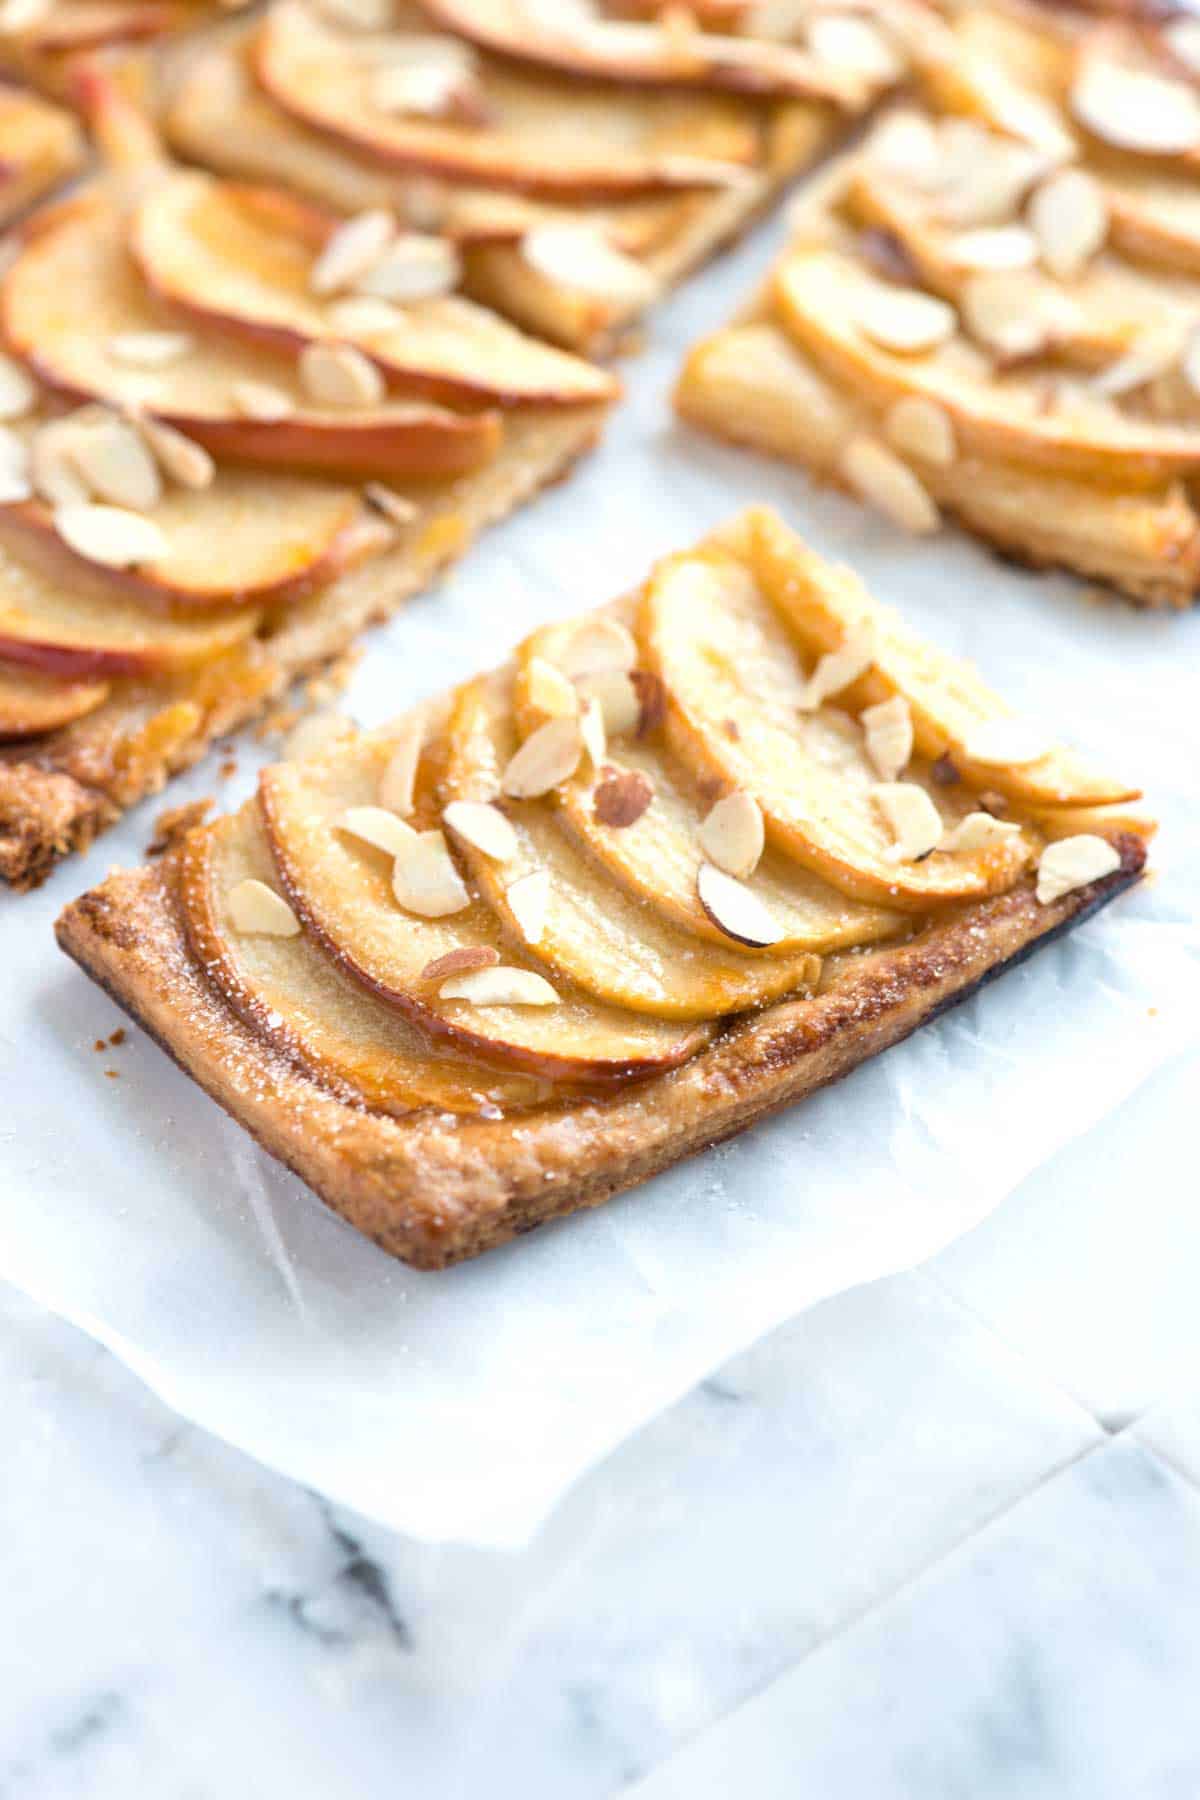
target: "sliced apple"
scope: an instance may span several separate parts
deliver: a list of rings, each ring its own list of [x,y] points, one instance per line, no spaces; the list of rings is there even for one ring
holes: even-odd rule
[[[594,80],[683,88],[723,88],[751,94],[825,101],[852,110],[865,105],[881,87],[847,66],[826,62],[796,46],[746,37],[725,36],[705,31],[691,31],[681,47],[661,24],[612,21],[585,3],[559,8],[532,0],[421,0],[426,9],[441,26],[493,53]]]
[[[25,49],[44,55],[73,54],[119,44],[153,40],[188,22],[190,9],[171,0],[73,0],[72,4],[51,6],[18,35]]]
[[[1103,168],[1099,170],[1108,204],[1110,241],[1122,254],[1161,269],[1200,276],[1200,192],[1194,179],[1172,177],[1169,173],[1145,173],[1133,170]]]
[[[26,667],[7,667],[0,663],[0,740],[32,737],[63,727],[95,710],[106,698],[109,690],[104,682],[58,679]]]
[[[291,357],[264,366],[263,355],[221,338],[195,338],[179,357],[151,371],[122,361],[116,350],[132,334],[161,332],[176,322],[148,295],[126,253],[121,212],[99,199],[64,215],[30,240],[0,286],[0,313],[7,342],[48,386],[75,398],[94,398],[118,407],[146,408],[222,458],[284,468],[393,477],[454,475],[482,465],[496,452],[503,432],[496,412],[465,413],[392,399],[366,410],[318,407],[304,391]],[[266,380],[292,409],[284,418],[257,421],[238,408],[237,395]]]
[[[551,1006],[481,1006],[440,997],[438,980],[424,976],[425,968],[455,950],[484,947],[499,952],[506,965],[542,973],[536,957],[515,952],[490,909],[477,900],[462,912],[433,920],[402,912],[392,892],[390,859],[339,829],[337,821],[352,807],[375,805],[392,747],[386,735],[365,740],[350,754],[331,759],[325,767],[279,765],[263,772],[259,793],[266,827],[282,884],[294,908],[326,952],[354,978],[439,1040],[458,1046],[481,1060],[558,1080],[601,1083],[675,1066],[708,1041],[709,1030],[638,1015],[600,1004],[558,980],[559,1004]]]
[[[180,173],[158,184],[137,210],[131,233],[131,250],[152,291],[188,316],[256,344],[294,352],[317,341],[350,343],[363,351],[402,389],[460,401],[495,401],[505,405],[578,406],[609,401],[618,387],[608,373],[526,336],[491,313],[457,297],[413,303],[404,310],[401,323],[378,329],[348,329],[309,289],[314,250],[310,208],[201,174]]]
[[[782,850],[856,899],[912,911],[1001,891],[1012,885],[1028,855],[1026,845],[1014,841],[974,855],[932,855],[921,861],[900,861],[893,856],[893,838],[871,793],[878,782],[855,722],[835,707],[803,712],[805,675],[793,643],[746,565],[725,551],[716,549],[670,559],[659,567],[643,594],[638,631],[647,665],[660,676],[667,692],[667,740],[686,765],[756,797],[770,838]],[[947,825],[956,820],[935,785],[926,784]],[[905,781],[917,781],[923,772],[915,768],[906,772]]]
[[[402,49],[403,37],[375,39],[329,31],[305,6],[285,3],[271,9],[256,45],[253,65],[264,90],[290,115],[378,165],[564,200],[606,199],[657,190],[704,190],[724,187],[755,166],[762,151],[761,121],[751,105],[730,95],[631,94],[564,81],[511,64],[488,62],[480,74],[489,122],[480,128],[382,111],[373,97],[373,79],[390,46]]]
[[[1150,423],[1122,415],[1101,399],[1079,396],[1069,407],[1047,413],[1039,381],[1023,372],[997,377],[986,360],[960,337],[923,357],[898,356],[873,343],[858,322],[879,283],[847,257],[832,251],[811,250],[789,256],[775,276],[772,290],[781,323],[820,367],[881,413],[904,396],[918,395],[937,402],[952,420],[960,450],[1111,482],[1124,488],[1150,484],[1200,468],[1200,432]]]
[[[69,112],[38,95],[16,87],[1,87],[0,92],[0,221],[6,221],[80,167],[86,153],[86,142],[78,123]]]
[[[189,941],[207,977],[239,1015],[270,1043],[330,1085],[345,1087],[378,1110],[399,1115],[424,1107],[471,1116],[486,1108],[526,1108],[547,1098],[544,1085],[528,1075],[492,1072],[431,1041],[391,1007],[370,996],[340,971],[305,934],[285,938],[237,931],[230,918],[229,895],[241,882],[254,879],[275,887],[279,881],[255,802],[187,837],[180,856],[179,895]]]

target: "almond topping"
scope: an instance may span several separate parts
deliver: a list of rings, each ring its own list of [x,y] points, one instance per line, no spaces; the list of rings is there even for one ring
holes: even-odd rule
[[[127,568],[158,561],[168,553],[169,545],[166,536],[154,522],[140,514],[114,506],[76,502],[57,507],[53,523],[59,536],[78,554],[88,560],[108,567]]]
[[[1040,761],[1054,746],[1034,723],[1016,716],[1002,716],[982,723],[971,730],[961,744],[962,754],[970,761],[993,766],[1021,766]]]
[[[1127,352],[1094,376],[1089,384],[1092,392],[1105,398],[1114,399],[1136,391],[1172,370],[1182,354],[1186,355],[1186,346],[1175,329],[1161,328],[1145,333]]]
[[[348,344],[316,342],[306,346],[299,359],[300,378],[307,392],[320,404],[333,407],[368,408],[379,404],[385,396],[385,383],[380,370],[363,352]]]
[[[1071,328],[1078,317],[1078,308],[1069,296],[1027,271],[1000,271],[975,275],[964,285],[961,301],[963,317],[972,335],[998,355],[1010,359],[1039,353],[1055,336]]]
[[[880,784],[871,790],[872,797],[895,839],[888,854],[896,861],[912,861],[922,858],[938,846],[943,834],[943,822],[927,791],[913,783],[894,782]]]
[[[571,224],[540,225],[525,233],[520,246],[522,258],[532,269],[556,284],[584,292],[617,305],[647,306],[659,295],[660,281],[645,266],[610,243],[600,231],[588,226]]]
[[[490,802],[454,801],[443,810],[443,822],[455,835],[491,859],[501,863],[513,860],[520,853],[517,835],[511,823],[499,809]]]
[[[886,349],[903,354],[920,354],[933,349],[953,336],[957,328],[957,316],[953,308],[943,301],[916,289],[881,286],[866,289],[857,306],[856,315],[858,326],[871,339]]]
[[[505,897],[514,919],[526,943],[536,945],[544,934],[551,895],[550,877],[546,871],[536,871],[514,881],[506,890]]]
[[[368,805],[348,809],[336,821],[338,828],[393,857],[398,856],[415,838],[414,830],[396,814],[381,807]]]
[[[354,284],[358,294],[386,302],[403,304],[441,297],[454,291],[462,277],[461,256],[456,246],[448,240],[424,234],[410,233],[397,238],[383,255],[366,270]]]
[[[24,441],[9,427],[0,424],[0,504],[13,504],[29,499],[32,493],[29,450]]]
[[[947,253],[959,266],[976,271],[1008,271],[1029,267],[1037,260],[1038,243],[1032,231],[1020,225],[973,228],[956,234],[947,243]]]
[[[1082,125],[1105,142],[1125,150],[1153,155],[1181,154],[1200,147],[1200,100],[1187,84],[1092,56],[1084,64],[1070,94],[1071,110]]]
[[[948,467],[953,464],[956,452],[954,429],[950,415],[937,403],[921,395],[902,396],[890,408],[885,421],[887,434],[893,446],[904,454],[912,455],[937,467]]]
[[[1194,394],[1200,394],[1200,328],[1193,328],[1185,344],[1180,361],[1181,371],[1188,386]]]
[[[738,790],[718,800],[705,817],[699,829],[700,847],[709,861],[726,874],[745,880],[754,873],[763,853],[765,836],[762,812],[755,798],[745,791]]]
[[[863,500],[873,505],[899,527],[916,535],[930,534],[939,528],[940,518],[936,504],[911,469],[880,441],[866,437],[857,437],[846,446],[841,459],[841,473],[853,491]]]
[[[310,286],[315,295],[326,296],[353,287],[382,255],[392,241],[395,229],[392,214],[378,209],[361,212],[337,227],[328,237],[310,272]]]
[[[215,478],[216,466],[214,460],[206,449],[175,428],[155,419],[139,415],[135,421],[137,428],[162,469],[175,484],[193,491],[199,491],[209,487]]]
[[[932,189],[940,184],[945,172],[945,163],[934,126],[923,115],[913,112],[898,112],[883,118],[868,140],[866,148],[872,162],[888,174],[920,189]]]
[[[600,706],[594,698],[584,699],[578,718],[578,730],[585,749],[592,762],[594,768],[598,770],[605,758],[607,751],[606,732]]]
[[[497,966],[478,970],[448,981],[439,989],[439,998],[447,1000],[462,1000],[480,1006],[507,1005],[531,1005],[542,1006],[558,1004],[559,996],[549,982],[536,972],[503,966]]]
[[[641,716],[641,703],[633,681],[628,673],[617,671],[606,671],[582,677],[578,683],[578,692],[586,700],[593,702],[598,706],[607,737],[630,735],[637,730]]]
[[[801,711],[815,710],[829,697],[842,691],[869,669],[874,659],[874,641],[868,630],[860,633],[850,633],[839,648],[824,655],[819,659],[805,685],[799,704]]]
[[[22,366],[8,355],[0,353],[0,420],[10,420],[24,416],[32,410],[37,401],[37,391],[35,383]]]
[[[114,361],[137,368],[155,369],[167,366],[180,360],[192,350],[195,341],[189,334],[179,331],[134,330],[116,334],[108,339],[106,347],[109,357]]]
[[[162,498],[162,485],[157,463],[138,432],[114,414],[81,422],[70,451],[75,467],[96,497],[114,506],[140,512],[151,508]]]
[[[1042,264],[1057,278],[1069,279],[1079,274],[1103,244],[1108,231],[1108,211],[1103,189],[1093,176],[1078,168],[1065,168],[1053,174],[1037,188],[1030,201],[1028,218],[1039,246]]]
[[[1113,873],[1120,867],[1121,859],[1117,850],[1105,838],[1092,834],[1081,834],[1051,842],[1042,853],[1038,866],[1036,896],[1040,903],[1047,904],[1074,890]]]
[[[559,669],[542,657],[531,657],[526,668],[526,692],[530,707],[547,718],[575,716],[579,709],[579,695],[573,685]]]
[[[400,494],[381,482],[369,481],[364,485],[363,496],[367,503],[396,526],[402,527],[412,523],[419,515],[419,506],[412,500]]]
[[[938,847],[942,851],[976,852],[1020,835],[1020,825],[1014,822],[1003,821],[984,811],[977,811],[968,814],[954,827],[943,835]]]
[[[913,721],[908,701],[900,694],[864,709],[860,717],[866,736],[866,750],[883,783],[894,783],[911,759],[914,741]]]
[[[610,766],[604,769],[593,794],[593,813],[598,822],[613,829],[625,829],[636,823],[648,809],[654,797],[653,784],[642,771],[617,769]]]
[[[556,666],[573,681],[589,675],[615,670],[628,672],[635,667],[638,659],[637,645],[632,633],[616,619],[598,618],[584,622],[572,632],[555,658]]]
[[[298,935],[301,930],[300,922],[287,902],[273,889],[258,879],[248,878],[235,885],[228,894],[228,909],[235,929],[241,933],[286,937]]]
[[[35,432],[30,443],[30,474],[33,487],[39,496],[49,504],[56,507],[89,503],[90,491],[75,466],[73,452],[78,426],[72,417],[51,421]]]
[[[846,13],[818,14],[808,28],[808,44],[814,56],[821,62],[859,74],[873,83],[892,83],[904,74],[905,63],[895,46],[871,20]]]
[[[422,971],[422,979],[439,980],[495,966],[500,962],[499,952],[491,946],[480,945],[476,946],[460,946],[431,961]]]
[[[432,118],[454,117],[465,123],[464,114],[480,112],[483,102],[464,70],[449,58],[423,59],[380,68],[371,79],[370,97],[372,105],[383,112],[405,116]]]
[[[418,714],[403,722],[397,732],[392,753],[380,781],[378,797],[382,806],[406,818],[413,810],[416,778],[425,739],[424,722]]]
[[[757,895],[740,881],[709,862],[702,862],[697,875],[697,895],[704,911],[717,928],[736,941],[752,947],[763,948],[778,942],[783,934],[777,923]]]
[[[546,794],[575,773],[583,754],[584,744],[578,719],[574,717],[560,717],[551,719],[536,729],[511,758],[502,776],[501,787],[504,794],[517,799],[536,798]]]
[[[358,294],[331,302],[326,309],[327,319],[334,328],[349,335],[390,333],[402,328],[407,320],[401,308],[382,298]]]
[[[230,397],[236,411],[243,417],[253,421],[266,423],[279,422],[291,416],[295,410],[295,402],[285,390],[268,383],[250,380],[238,380],[231,385]]]
[[[470,896],[458,872],[441,831],[431,830],[410,835],[396,856],[392,874],[393,894],[402,908],[421,917],[434,918],[451,915],[466,909],[471,903]]]

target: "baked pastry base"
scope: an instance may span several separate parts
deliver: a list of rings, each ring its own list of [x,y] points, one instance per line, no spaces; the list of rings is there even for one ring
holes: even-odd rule
[[[818,997],[788,1001],[732,1023],[713,1045],[677,1070],[602,1100],[578,1101],[509,1120],[465,1119],[424,1111],[402,1118],[379,1115],[332,1093],[253,1035],[210,987],[191,955],[174,897],[173,857],[154,868],[116,874],[68,907],[56,925],[59,943],[195,1080],[270,1152],[309,1184],[323,1201],[390,1253],[421,1269],[437,1269],[487,1250],[556,1217],[596,1204],[840,1078],[1099,909],[1138,879],[1147,854],[1141,838],[1123,835],[1119,871],[1046,906],[1037,903],[1030,882],[987,902],[959,909],[900,945],[827,959],[828,977]]]

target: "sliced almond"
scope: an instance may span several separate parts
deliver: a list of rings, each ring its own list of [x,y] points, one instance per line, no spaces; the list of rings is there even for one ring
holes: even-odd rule
[[[419,517],[420,509],[416,502],[378,481],[369,481],[364,485],[363,494],[367,503],[391,522],[399,527],[407,526]]]
[[[533,270],[555,283],[614,303],[634,307],[649,305],[661,290],[657,277],[640,262],[613,246],[598,229],[576,224],[546,224],[526,232],[520,244],[521,257]]]
[[[354,284],[358,294],[392,303],[404,304],[442,297],[453,292],[462,279],[461,254],[450,240],[426,234],[409,233],[398,237],[378,259],[358,277]]]
[[[1099,139],[1118,148],[1148,155],[1179,155],[1200,147],[1200,99],[1186,83],[1138,69],[1127,67],[1101,56],[1086,57],[1069,95],[1074,117]]]
[[[911,760],[914,742],[913,719],[908,701],[900,694],[862,710],[860,720],[864,729],[868,756],[883,782],[894,783]]]
[[[101,500],[132,512],[151,509],[162,498],[162,484],[157,462],[139,432],[115,414],[108,414],[82,423],[71,445],[72,458],[76,468],[92,493]]]
[[[390,114],[431,119],[454,117],[465,123],[461,116],[481,110],[482,98],[451,60],[430,59],[383,66],[373,75],[370,87],[370,103],[380,111]]]
[[[37,386],[24,368],[13,358],[0,351],[0,420],[10,420],[25,416],[33,409],[37,401]]]
[[[1168,328],[1146,333],[1124,354],[1093,377],[1089,384],[1092,392],[1104,398],[1116,399],[1145,387],[1171,371],[1186,352],[1186,345],[1176,330]]]
[[[882,783],[871,790],[875,804],[892,833],[894,841],[890,853],[896,861],[913,861],[923,857],[937,847],[943,835],[943,822],[927,791],[913,783],[891,782]]]
[[[56,507],[89,503],[90,490],[75,465],[73,453],[77,427],[71,417],[50,422],[36,430],[30,442],[30,476],[35,492],[50,505]]]
[[[924,115],[914,112],[897,112],[884,118],[870,136],[866,149],[872,164],[893,177],[921,190],[930,190],[940,185],[945,176],[945,162],[934,125]]]
[[[454,801],[443,810],[443,822],[455,835],[494,861],[502,863],[513,860],[519,854],[519,844],[514,828],[502,812],[490,802]]]
[[[391,213],[381,209],[372,209],[360,213],[342,223],[328,237],[310,271],[309,284],[315,295],[326,296],[354,287],[362,276],[378,261],[390,244],[395,233],[395,224]]]
[[[648,809],[654,797],[654,788],[649,778],[642,771],[617,769],[606,767],[593,793],[593,813],[599,823],[613,829],[626,829],[636,823]]]
[[[842,453],[840,468],[845,481],[860,498],[876,507],[899,527],[915,535],[927,535],[939,529],[940,517],[936,504],[909,466],[877,439],[858,437],[851,440]]]
[[[339,745],[344,745],[356,730],[352,721],[336,710],[309,714],[300,720],[287,737],[283,751],[284,759],[290,761],[304,761],[325,755]]]
[[[724,873],[745,880],[753,874],[761,858],[765,842],[763,815],[756,799],[744,790],[738,790],[717,800],[702,822],[698,833],[700,846],[708,860]]]
[[[1189,335],[1180,358],[1180,366],[1184,379],[1194,395],[1200,395],[1200,327],[1194,327]]]
[[[429,980],[444,980],[450,977],[496,966],[500,961],[500,954],[494,947],[485,945],[463,945],[433,960],[422,970],[422,978]]]
[[[1035,723],[1016,716],[1003,716],[982,723],[974,728],[961,743],[962,754],[970,761],[990,766],[1023,766],[1040,760],[1054,748],[1053,744]]]
[[[885,422],[885,428],[891,444],[904,455],[912,455],[937,467],[950,467],[955,459],[956,447],[953,423],[948,413],[936,402],[920,395],[902,396],[890,407]]]
[[[0,425],[0,504],[18,503],[31,497],[33,493],[28,445],[8,426]]]
[[[598,702],[592,698],[585,698],[581,706],[578,717],[578,730],[584,747],[595,769],[599,769],[607,754],[607,742],[603,716]]]
[[[18,504],[32,498],[33,490],[29,476],[9,467],[0,466],[0,505]]]
[[[113,361],[136,368],[159,369],[179,361],[194,348],[194,340],[187,332],[168,330],[133,330],[115,334],[107,340],[107,353]]]
[[[379,297],[356,294],[330,302],[325,314],[332,327],[352,337],[358,334],[389,333],[404,327],[407,317],[401,308]]]
[[[964,319],[973,336],[1000,357],[1014,359],[1039,353],[1058,335],[1070,329],[1078,317],[1078,309],[1068,296],[1027,270],[974,274],[964,285],[960,303]]]
[[[90,561],[113,568],[127,568],[155,562],[168,554],[168,540],[158,525],[141,514],[110,505],[74,502],[57,508],[54,514],[54,525],[58,534],[76,553]]]
[[[502,775],[501,788],[505,795],[520,799],[535,798],[545,795],[575,773],[583,754],[584,744],[578,719],[574,717],[556,717],[540,726],[529,736],[510,760]]]
[[[392,875],[393,893],[401,908],[422,917],[433,918],[451,915],[466,909],[471,903],[470,896],[459,874],[441,830],[412,833],[395,858]]]
[[[736,941],[757,948],[765,948],[779,941],[783,933],[768,909],[753,891],[736,878],[709,862],[702,862],[697,875],[697,896],[705,913],[717,928]]]
[[[413,828],[393,812],[383,807],[367,805],[347,809],[336,821],[338,828],[365,843],[395,857],[409,848],[417,836]]]
[[[871,19],[846,12],[829,12],[815,16],[808,28],[808,45],[813,54],[820,62],[861,75],[873,83],[888,84],[899,80],[905,71],[905,60],[896,46]]]
[[[599,708],[605,732],[608,738],[630,735],[637,731],[641,716],[641,702],[633,680],[628,673],[612,670],[581,677],[577,685],[579,695],[586,700],[594,701]]]
[[[1005,271],[1026,268],[1037,262],[1038,242],[1031,230],[1019,224],[970,229],[953,235],[946,244],[947,255],[960,267],[974,271]]]
[[[525,671],[527,696],[532,709],[547,718],[572,717],[579,711],[580,697],[575,687],[559,669],[545,659],[537,656],[530,658]]]
[[[238,380],[231,384],[230,398],[235,409],[242,417],[253,421],[267,423],[279,422],[291,416],[296,409],[291,395],[275,385],[254,380]]]
[[[446,1000],[457,999],[481,1006],[535,1005],[542,1006],[559,1004],[559,995],[546,979],[534,971],[498,966],[471,972],[448,981],[439,989],[439,998]]]
[[[261,880],[248,878],[235,885],[228,894],[228,906],[231,919],[236,930],[243,933],[283,937],[291,937],[300,934],[301,925],[289,904],[274,890]]]
[[[572,680],[612,670],[628,672],[635,667],[638,659],[637,643],[628,628],[615,619],[598,618],[585,621],[574,630],[556,656],[556,666]]]
[[[1051,274],[1060,279],[1069,279],[1079,274],[1102,246],[1108,232],[1108,210],[1103,188],[1093,176],[1080,168],[1065,168],[1054,173],[1037,188],[1030,201],[1028,214],[1029,224],[1037,240],[1042,263]]]
[[[380,404],[386,392],[384,379],[378,367],[361,351],[349,344],[315,342],[306,346],[299,359],[299,374],[306,391],[321,405],[359,409],[365,409]]]
[[[829,698],[843,690],[870,668],[874,660],[875,646],[870,633],[865,631],[858,633],[850,633],[836,650],[826,653],[818,661],[805,684],[799,703],[801,711],[815,710]]]
[[[1048,904],[1068,893],[1113,873],[1120,867],[1121,859],[1117,850],[1104,838],[1091,834],[1081,834],[1051,842],[1043,851],[1038,865],[1036,895],[1039,903]]]
[[[954,117],[943,122],[940,135],[940,165],[943,178],[933,197],[934,211],[945,223],[961,227],[993,225],[1011,221],[1026,193],[1047,170],[1053,159],[1034,146],[1000,135],[975,119]]]
[[[958,328],[957,313],[944,301],[913,288],[892,287],[881,284],[865,291],[857,308],[856,319],[861,330],[883,348],[902,354],[920,354],[932,350],[952,337]]]
[[[546,871],[540,870],[519,878],[506,889],[505,898],[525,942],[535,946],[544,934],[551,894],[550,876]]]
[[[425,739],[424,721],[418,714],[404,721],[397,731],[393,750],[380,781],[378,796],[381,806],[406,818],[413,810],[416,779]]]
[[[943,835],[938,847],[942,851],[974,853],[1019,835],[1021,828],[1018,823],[1002,820],[985,811],[977,811],[966,815],[957,825]]]
[[[174,427],[152,418],[139,415],[136,421],[137,428],[165,474],[178,485],[193,491],[200,491],[210,486],[215,478],[216,464],[208,451]]]

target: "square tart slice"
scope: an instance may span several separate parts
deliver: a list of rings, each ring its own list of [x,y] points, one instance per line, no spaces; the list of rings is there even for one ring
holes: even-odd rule
[[[8,423],[0,429],[0,877],[25,888],[224,734],[265,711],[296,679],[316,676],[467,548],[477,534],[562,474],[595,439],[617,386],[605,371],[522,333],[490,310],[447,291],[405,306],[344,294],[325,274],[362,250],[325,215],[281,191],[243,187],[162,161],[145,120],[102,85],[92,115],[110,164],[88,187],[28,223],[0,285],[0,399]]]
[[[791,242],[749,311],[692,350],[676,390],[679,413],[704,429],[794,462],[851,491],[912,533],[934,533],[945,515],[1034,566],[1063,566],[1109,584],[1139,604],[1182,609],[1193,602],[1200,571],[1197,493],[1200,453],[1200,86],[1161,67],[1164,52],[1103,31],[1045,23],[1041,13],[968,10],[957,23],[955,56],[920,70],[917,97],[880,118],[861,149],[839,161],[798,205]]]
[[[164,122],[172,143],[188,159],[231,175],[282,183],[349,216],[382,208],[411,230],[439,230],[458,247],[468,292],[557,343],[596,353],[615,345],[658,297],[743,229],[789,179],[849,130],[857,116],[904,73],[905,34],[932,17],[918,0],[870,0],[820,56],[811,50],[727,34],[715,40],[731,58],[682,59],[668,24],[654,20],[604,22],[599,39],[640,45],[631,75],[628,57],[593,56],[572,37],[564,44],[548,26],[549,8],[536,26],[511,7],[505,33],[471,7],[382,0],[369,30],[310,0],[274,0],[268,8],[179,58],[165,83]]]
[[[1137,789],[1099,774],[1006,707],[974,672],[918,638],[845,569],[821,561],[771,512],[753,511],[654,569],[641,591],[602,611],[533,632],[507,664],[381,729],[264,771],[256,797],[241,812],[189,832],[158,866],[115,874],[67,908],[57,925],[60,944],[225,1108],[332,1207],[393,1254],[430,1269],[474,1255],[546,1220],[602,1201],[844,1074],[1109,901],[1140,877],[1153,828],[1136,808]]]

